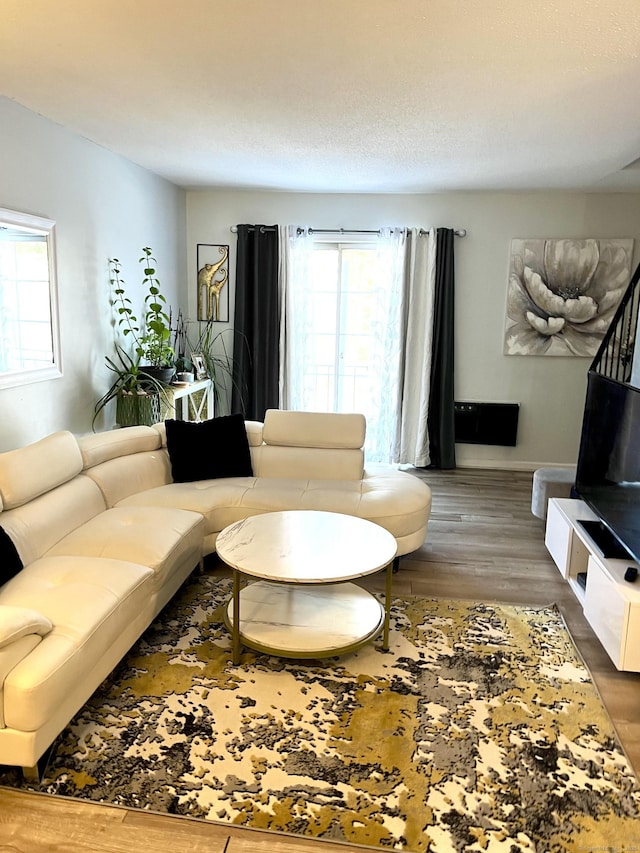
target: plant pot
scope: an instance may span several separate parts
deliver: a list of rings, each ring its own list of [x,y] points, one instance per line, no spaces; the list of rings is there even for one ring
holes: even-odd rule
[[[175,366],[167,367],[158,367],[150,365],[140,365],[140,371],[152,377],[162,384],[169,385],[175,372]]]
[[[119,393],[116,400],[116,422],[119,426],[152,425],[160,422],[161,418],[160,394]]]

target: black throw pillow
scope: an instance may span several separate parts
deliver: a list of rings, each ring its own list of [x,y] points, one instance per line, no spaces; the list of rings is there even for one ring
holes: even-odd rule
[[[0,526],[0,586],[5,583],[22,570],[23,565],[14,543],[5,530]]]
[[[188,482],[207,479],[253,476],[250,450],[243,415],[239,414],[218,417],[200,423],[170,419],[165,421],[167,448],[171,463],[173,482]]]

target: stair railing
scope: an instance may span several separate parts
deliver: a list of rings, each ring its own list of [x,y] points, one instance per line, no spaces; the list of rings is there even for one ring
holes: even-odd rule
[[[634,274],[589,369],[599,374],[623,383],[629,384],[631,379],[638,321],[638,315],[640,299],[640,288],[637,284],[640,280],[640,264]]]

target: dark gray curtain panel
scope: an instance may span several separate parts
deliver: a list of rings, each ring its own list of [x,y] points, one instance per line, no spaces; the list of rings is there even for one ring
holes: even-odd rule
[[[454,230],[446,228],[438,228],[436,234],[436,260],[433,339],[428,421],[431,467],[442,469],[456,468],[455,449],[454,402]]]
[[[246,419],[263,421],[267,408],[279,408],[279,305],[278,282],[278,226],[250,225],[238,225],[237,240],[236,283],[234,329],[232,412],[242,412]]]

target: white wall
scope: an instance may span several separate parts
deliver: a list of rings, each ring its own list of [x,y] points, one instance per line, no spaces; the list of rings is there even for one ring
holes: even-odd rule
[[[0,391],[0,450],[13,449],[61,428],[78,433],[90,431],[94,404],[110,384],[109,373],[104,366],[104,354],[112,354],[114,337],[110,305],[108,258],[115,256],[122,261],[129,294],[133,300],[143,294],[138,262],[142,246],[151,246],[158,260],[158,274],[169,302],[177,307],[185,292],[185,195],[182,190],[125,160],[6,99],[0,97],[0,206],[56,220],[57,242],[57,269],[64,377]],[[100,427],[111,425],[114,414],[110,411]]]
[[[468,229],[468,236],[456,240],[456,349],[455,392],[457,400],[514,401],[521,404],[517,447],[507,448],[458,444],[457,464],[533,469],[545,464],[575,464],[577,455],[589,359],[570,357],[538,357],[504,356],[502,352],[510,243],[512,238],[575,237],[635,237],[634,268],[640,256],[640,194],[529,193],[466,193],[439,195],[320,195],[220,190],[187,193],[188,304],[191,317],[195,314],[196,284],[196,243],[230,243],[231,312],[232,316],[236,237],[228,229],[237,223],[297,224],[320,228],[374,229],[383,226],[443,226]]]

